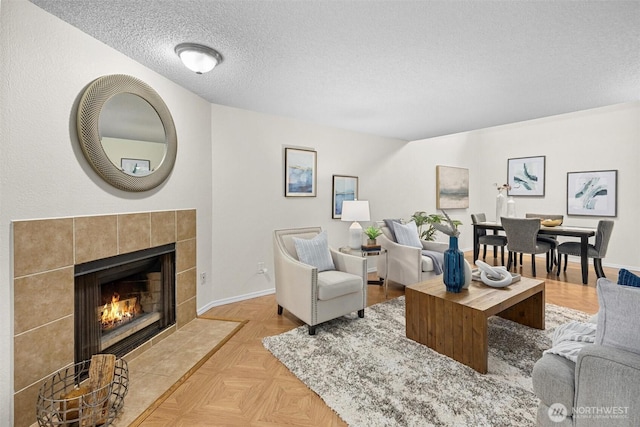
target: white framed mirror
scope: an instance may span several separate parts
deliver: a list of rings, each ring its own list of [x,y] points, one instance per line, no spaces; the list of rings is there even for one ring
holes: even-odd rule
[[[174,122],[166,105],[159,95],[148,85],[135,77],[124,75],[107,75],[94,80],[85,90],[80,100],[77,116],[77,127],[78,137],[83,153],[93,168],[106,182],[122,190],[138,192],[155,188],[167,179],[173,169],[177,152],[177,139]]]

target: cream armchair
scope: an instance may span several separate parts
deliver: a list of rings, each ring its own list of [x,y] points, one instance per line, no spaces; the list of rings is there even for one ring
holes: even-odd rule
[[[386,254],[387,259],[383,256],[378,257],[377,264],[378,276],[405,286],[413,284],[435,277],[434,265],[432,259],[422,254],[422,249],[438,252],[443,252],[449,247],[446,243],[427,241],[421,240],[422,248],[413,247],[402,245],[396,242],[393,234],[382,220],[376,223],[383,233],[378,238],[379,244],[387,251]]]
[[[360,318],[364,317],[364,311],[367,301],[366,259],[346,254],[332,249],[328,249],[336,270],[320,271],[315,267],[303,263],[299,260],[293,237],[312,239],[322,231],[320,227],[311,227],[293,229],[275,230],[273,235],[276,296],[278,307],[278,314],[282,314],[284,308],[308,325],[310,335],[315,335],[317,324],[357,311]]]

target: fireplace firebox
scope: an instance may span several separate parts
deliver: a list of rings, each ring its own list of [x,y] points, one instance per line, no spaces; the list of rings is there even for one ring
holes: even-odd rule
[[[175,323],[175,244],[161,246],[81,264],[75,265],[75,357],[76,363],[90,359],[92,355],[102,353],[111,353],[119,357],[124,355]]]

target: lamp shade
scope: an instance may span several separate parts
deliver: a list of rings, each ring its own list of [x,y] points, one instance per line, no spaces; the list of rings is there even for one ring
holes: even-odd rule
[[[370,221],[369,201],[360,201],[352,200],[350,201],[343,201],[342,208],[341,221]]]
[[[210,71],[222,61],[222,57],[218,52],[211,48],[206,46],[192,43],[183,43],[176,46],[175,51],[182,61],[185,66],[198,74],[202,74]]]

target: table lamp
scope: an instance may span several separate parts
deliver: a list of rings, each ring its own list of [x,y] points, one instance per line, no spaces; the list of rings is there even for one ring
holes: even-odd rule
[[[370,216],[369,205],[368,201],[363,201],[352,200],[348,201],[343,201],[342,206],[341,221],[353,221],[349,229],[350,236],[349,239],[349,247],[353,249],[361,249],[362,243],[362,228],[358,221],[370,221]]]

